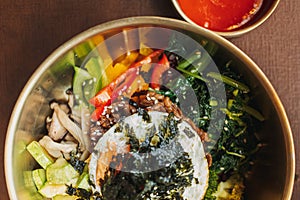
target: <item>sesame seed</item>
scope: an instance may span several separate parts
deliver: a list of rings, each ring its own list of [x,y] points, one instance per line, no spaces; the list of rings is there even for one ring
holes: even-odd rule
[[[151,100],[155,101],[157,99],[155,97],[151,97]]]

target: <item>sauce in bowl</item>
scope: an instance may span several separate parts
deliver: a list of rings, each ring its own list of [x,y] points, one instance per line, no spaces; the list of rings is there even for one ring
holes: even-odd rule
[[[260,8],[263,0],[177,0],[183,12],[193,21],[197,24],[211,30],[218,31],[229,31],[238,28],[248,22],[257,12]]]

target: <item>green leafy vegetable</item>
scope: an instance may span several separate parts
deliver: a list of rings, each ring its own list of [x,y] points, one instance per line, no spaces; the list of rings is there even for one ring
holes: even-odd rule
[[[179,79],[169,87],[176,96],[184,95],[185,88],[192,87],[197,96],[199,107],[198,114],[183,108],[183,113],[191,119],[202,129],[207,132],[209,126],[210,128],[208,133],[210,140],[207,145],[207,149],[210,153],[212,157],[212,165],[210,169],[209,185],[205,197],[206,200],[213,200],[221,196],[224,188],[220,188],[227,179],[226,186],[231,192],[227,194],[229,199],[242,199],[244,187],[243,183],[245,174],[251,169],[251,165],[255,159],[254,152],[257,152],[261,145],[255,135],[255,131],[254,126],[257,121],[263,121],[264,117],[261,113],[249,105],[251,102],[251,93],[250,89],[239,75],[230,69],[234,62],[226,60],[223,55],[218,55],[217,49],[217,45],[210,41],[200,38],[199,41],[208,53],[202,50],[199,55],[195,54],[191,55],[183,54],[189,58],[183,59],[177,54],[169,56],[176,57],[177,65],[173,64],[172,66],[185,75],[185,79]],[[213,90],[216,91],[225,86],[226,93],[226,97],[211,97],[208,88],[214,82]],[[186,47],[179,44],[183,43],[174,36],[170,43],[169,49],[176,44],[176,49],[181,49],[181,54]],[[212,63],[211,55],[219,68],[220,74],[209,70],[208,66]],[[225,113],[225,124],[222,117]],[[220,105],[227,105],[227,106],[219,108]],[[238,181],[231,181],[238,177]],[[178,53],[178,51],[173,51],[173,53]],[[237,174],[234,178],[232,174]]]
[[[209,179],[208,186],[205,197],[204,196],[204,200],[215,200],[216,198],[216,196],[214,196],[214,193],[217,191],[219,182],[219,177],[216,171],[212,170],[210,170],[209,173]]]
[[[224,75],[221,75],[217,73],[213,72],[210,72],[206,75],[213,78],[224,82],[224,83],[241,90],[246,93],[248,93],[250,89],[249,88],[249,87],[242,83],[238,81]]]

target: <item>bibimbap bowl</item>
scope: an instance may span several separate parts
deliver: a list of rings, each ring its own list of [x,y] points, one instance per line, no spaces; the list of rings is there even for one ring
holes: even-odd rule
[[[7,187],[11,199],[49,199],[78,198],[111,199],[203,199],[243,197],[247,199],[290,199],[292,194],[295,170],[294,149],[291,129],[283,107],[273,87],[261,70],[249,57],[228,41],[209,31],[178,20],[158,17],[134,17],[109,22],[92,28],[76,36],[57,49],[43,62],[32,76],[22,91],[13,111],[8,129],[5,150],[5,170]]]

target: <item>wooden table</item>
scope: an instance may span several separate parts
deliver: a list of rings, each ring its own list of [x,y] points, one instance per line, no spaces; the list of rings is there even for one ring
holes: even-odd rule
[[[170,0],[78,0],[27,0],[23,1],[13,0],[1,0],[0,5],[0,103],[0,169],[0,199],[8,199],[7,191],[5,184],[3,165],[3,157],[6,129],[12,109],[18,96],[29,77],[38,66],[53,50],[73,36],[90,27],[108,21],[125,17],[141,15],[154,15],[177,18],[181,18],[173,7]],[[282,0],[278,8],[268,21],[254,31],[239,38],[230,40],[248,54],[262,69],[269,78],[275,88],[285,107],[290,120],[294,135],[297,158],[297,164],[300,164],[300,142],[300,65],[300,0]],[[300,181],[296,180],[294,189],[293,200],[300,199]],[[297,165],[296,174],[300,174],[300,165]]]

